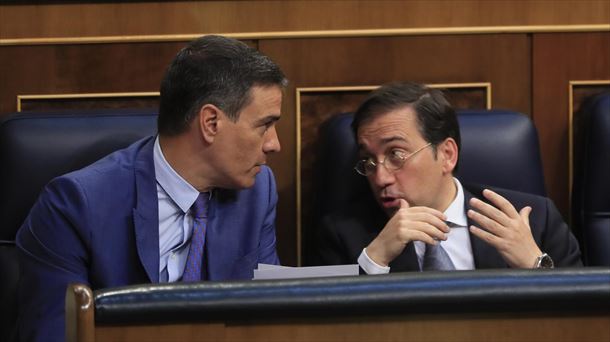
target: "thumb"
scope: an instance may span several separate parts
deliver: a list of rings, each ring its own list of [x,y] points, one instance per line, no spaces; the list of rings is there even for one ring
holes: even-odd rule
[[[524,222],[529,225],[529,216],[532,211],[532,209],[530,206],[526,206],[520,210],[519,214]]]
[[[409,203],[404,199],[400,198],[402,199],[399,199],[400,206],[399,209],[401,209],[405,208],[405,209],[410,207]]]

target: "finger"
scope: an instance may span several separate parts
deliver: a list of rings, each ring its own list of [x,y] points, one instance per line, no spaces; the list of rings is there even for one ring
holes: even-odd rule
[[[427,207],[419,206],[417,207],[410,207],[409,209],[409,213],[427,213],[437,217],[441,220],[445,221],[447,216],[443,213],[435,209]]]
[[[511,203],[507,199],[493,191],[488,189],[483,190],[484,198],[486,198],[493,204],[509,217],[515,219],[513,218],[518,218],[519,214]]]
[[[399,201],[399,209],[408,208],[410,207],[409,203],[404,199],[400,198]]]
[[[504,230],[500,224],[496,221],[480,213],[470,209],[467,213],[468,217],[478,223],[480,227],[484,228],[488,232],[496,236],[502,236]]]
[[[423,222],[421,222],[419,227],[418,228],[420,229],[435,240],[447,240],[448,234],[449,233],[433,225]]]
[[[473,225],[471,225],[469,229],[472,234],[486,242],[491,245],[497,248],[497,246],[500,240],[498,237],[484,230]]]
[[[411,241],[419,241],[432,245],[438,244],[438,239],[436,239],[429,235],[421,231],[414,231],[413,234]]]
[[[406,232],[408,240],[414,241],[412,240],[421,241],[430,244],[436,244],[440,240],[446,240],[446,235],[437,229],[429,225],[421,223],[418,225],[413,227],[413,229]]]
[[[449,233],[450,229],[446,221],[430,213],[426,212],[418,212],[414,213],[410,213],[403,218],[406,220],[412,221],[423,222],[429,224],[444,232],[445,233]]]
[[[519,214],[528,227],[529,227],[529,215],[531,214],[532,210],[533,209],[529,206],[525,206],[527,207],[522,208]]]
[[[450,229],[445,220],[445,215],[433,209],[424,207],[414,207],[398,211],[393,217],[392,219],[401,222],[400,224],[405,226],[409,226],[415,222],[425,222],[438,228],[446,233],[450,232]]]
[[[505,226],[510,223],[510,218],[503,212],[499,209],[490,204],[483,201],[477,198],[471,198],[470,203],[471,207],[483,215],[495,221],[500,224]]]

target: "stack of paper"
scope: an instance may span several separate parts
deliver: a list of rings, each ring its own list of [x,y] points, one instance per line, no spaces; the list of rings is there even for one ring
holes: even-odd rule
[[[359,264],[349,265],[317,266],[307,267],[292,267],[263,264],[258,264],[258,269],[254,270],[254,279],[279,279],[302,278],[322,277],[341,276],[352,276],[359,275]]]

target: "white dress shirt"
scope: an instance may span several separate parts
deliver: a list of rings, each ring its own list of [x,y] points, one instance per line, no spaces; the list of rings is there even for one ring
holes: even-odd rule
[[[457,189],[456,196],[444,213],[447,218],[447,222],[451,223],[449,232],[445,241],[440,241],[441,246],[445,249],[457,270],[471,270],[475,269],[474,260],[464,205],[464,194],[462,184],[455,178],[453,179]],[[389,273],[391,267],[385,267],[377,264],[367,255],[365,247],[358,259],[358,263],[363,270],[368,274],[382,274]],[[426,247],[425,243],[421,241],[413,241],[419,265],[421,271]]]

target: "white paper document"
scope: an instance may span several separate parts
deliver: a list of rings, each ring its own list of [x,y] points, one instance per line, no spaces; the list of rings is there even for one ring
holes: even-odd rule
[[[258,264],[258,269],[254,269],[254,280],[265,279],[281,279],[304,278],[320,277],[343,276],[352,276],[359,275],[359,264],[347,265],[317,266],[305,267],[293,267],[263,264]]]

